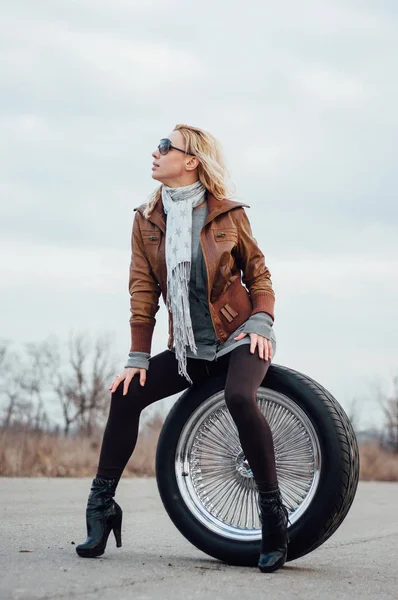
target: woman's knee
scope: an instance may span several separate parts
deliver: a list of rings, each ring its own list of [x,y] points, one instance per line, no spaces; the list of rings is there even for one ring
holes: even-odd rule
[[[254,399],[249,396],[244,390],[234,388],[230,388],[226,387],[224,392],[226,404],[231,413],[236,412],[234,411],[242,412],[253,404]]]
[[[111,400],[112,404],[117,404],[121,408],[128,410],[132,408],[136,409],[138,408],[143,409],[145,402],[145,393],[142,386],[139,383],[139,379],[136,377],[131,380],[125,395],[124,392],[124,381],[121,381],[115,391],[111,395]]]

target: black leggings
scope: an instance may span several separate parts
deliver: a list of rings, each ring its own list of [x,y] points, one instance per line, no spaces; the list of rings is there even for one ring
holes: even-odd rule
[[[256,393],[265,376],[270,363],[259,358],[257,347],[254,354],[250,353],[250,344],[243,344],[214,361],[192,358],[187,358],[187,371],[194,384],[201,382],[212,376],[227,373],[225,388],[225,402],[236,425],[243,451],[253,472],[254,478],[260,490],[269,491],[277,488],[278,484],[276,472],[274,450],[271,430],[256,401]],[[120,478],[127,463],[136,445],[141,411],[152,403],[182,391],[191,385],[184,377],[178,374],[178,364],[174,353],[170,349],[151,357],[145,385],[141,386],[139,382],[139,375],[135,375],[129,386],[127,395],[123,396],[123,382],[120,383],[116,391],[112,394],[109,415],[104,433],[97,472],[98,477]]]

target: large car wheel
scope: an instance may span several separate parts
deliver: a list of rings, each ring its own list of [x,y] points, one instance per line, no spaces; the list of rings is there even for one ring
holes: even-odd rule
[[[225,377],[214,377],[198,386],[193,386],[184,392],[172,408],[163,426],[158,444],[156,460],[156,476],[161,499],[171,519],[182,534],[197,547],[211,556],[228,563],[238,565],[255,565],[258,559],[261,535],[258,508],[257,491],[250,467],[243,454],[235,425],[224,402]],[[279,484],[290,518],[288,560],[292,560],[308,553],[318,547],[332,535],[343,521],[353,501],[357,487],[359,471],[358,447],[350,421],[339,404],[328,391],[312,379],[291,369],[277,365],[271,365],[257,393],[258,403],[272,430],[274,443]]]

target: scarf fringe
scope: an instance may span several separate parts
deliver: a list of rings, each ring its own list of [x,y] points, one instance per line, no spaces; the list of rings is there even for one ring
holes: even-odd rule
[[[168,279],[167,298],[166,303],[173,316],[173,332],[176,356],[178,363],[178,373],[186,378],[191,384],[192,382],[186,370],[186,345],[196,354],[197,348],[192,327],[189,304],[190,262],[181,262],[173,269],[172,274]]]

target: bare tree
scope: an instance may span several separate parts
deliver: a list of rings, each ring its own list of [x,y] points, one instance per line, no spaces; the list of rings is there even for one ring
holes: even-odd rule
[[[61,406],[64,422],[64,433],[68,434],[73,426],[79,431],[91,436],[95,427],[105,415],[109,402],[109,392],[108,387],[114,369],[109,352],[110,345],[108,339],[103,336],[98,338],[91,343],[85,334],[70,335],[68,347],[68,355],[65,366],[62,361],[61,353],[53,348],[51,357],[52,363],[52,385]]]
[[[109,392],[108,388],[114,368],[109,355],[110,344],[106,336],[100,336],[92,342],[85,334],[75,335],[70,334],[68,349],[65,353],[60,342],[55,336],[42,342],[26,344],[23,352],[11,351],[9,342],[0,342],[0,406],[2,410],[1,424],[3,428],[19,425],[40,431],[50,429],[50,420],[46,410],[54,400],[54,396],[60,402],[64,422],[63,431],[67,435],[72,427],[89,435],[105,416],[109,402]]]
[[[2,366],[3,364],[6,356],[8,343],[4,340],[0,340],[0,372],[1,374]]]
[[[382,437],[384,445],[394,452],[398,454],[398,376],[393,379],[393,388],[391,394],[379,394],[379,402],[383,412],[384,418],[383,436]]]
[[[37,430],[44,430],[49,428],[49,419],[45,409],[44,394],[48,385],[50,363],[49,365],[47,350],[49,342],[45,341],[40,343],[30,343],[26,344],[26,360],[29,366],[24,371],[23,377],[21,379],[21,387],[32,408],[30,423],[31,427]]]
[[[23,368],[21,356],[17,353],[10,350],[10,343],[3,340],[0,344],[0,395],[2,410],[2,419],[1,424],[3,428],[8,428],[15,422],[27,424],[32,410],[32,403],[30,398],[27,398],[22,385],[22,376]]]
[[[360,412],[358,402],[358,398],[354,397],[351,401],[347,409],[347,415],[356,434],[359,430],[360,422]]]

